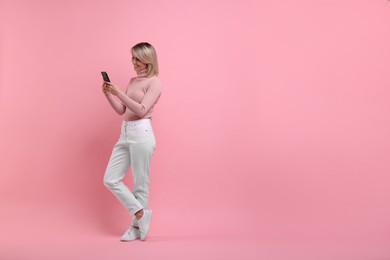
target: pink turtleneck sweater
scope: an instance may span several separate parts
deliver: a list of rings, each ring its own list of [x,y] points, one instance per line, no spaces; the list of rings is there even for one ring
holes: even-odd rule
[[[140,73],[139,73],[137,77],[132,78],[129,83],[125,92],[120,91],[117,97],[120,99],[122,108],[115,105],[112,101],[111,95],[106,95],[111,104],[116,111],[120,114],[126,113],[124,120],[129,121],[148,118],[152,118],[153,109],[160,97],[162,92],[162,82],[158,77],[154,76],[150,77],[146,77],[145,71]]]

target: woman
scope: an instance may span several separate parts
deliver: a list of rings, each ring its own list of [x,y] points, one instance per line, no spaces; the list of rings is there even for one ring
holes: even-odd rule
[[[148,43],[144,42],[134,45],[131,50],[133,67],[138,76],[131,79],[125,92],[122,92],[119,87],[109,82],[104,82],[102,86],[105,95],[112,108],[120,115],[124,115],[124,120],[121,126],[121,133],[119,139],[115,145],[104,176],[104,184],[119,200],[127,209],[130,213],[132,217],[132,225],[121,237],[121,241],[131,241],[139,238],[144,241],[149,230],[152,214],[152,210],[148,210],[150,164],[156,143],[151,123],[152,114],[155,105],[159,99],[162,91],[162,84],[158,77],[158,67],[157,56],[154,47]],[[134,189],[132,193],[122,181],[128,170],[131,166],[134,183]]]

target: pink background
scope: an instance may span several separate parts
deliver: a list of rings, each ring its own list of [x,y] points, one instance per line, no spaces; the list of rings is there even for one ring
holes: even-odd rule
[[[141,259],[238,259],[304,259],[321,259],[384,259],[390,256],[390,73],[390,1],[380,0],[214,1],[54,1],[0,0],[1,35],[0,52],[0,259],[80,259],[81,255],[91,259],[127,259],[135,255]],[[156,108],[153,121],[158,143],[152,166],[150,207],[155,211],[148,242],[121,243],[117,240],[129,224],[130,219],[127,212],[103,185],[102,179],[111,150],[119,135],[121,119],[110,107],[101,92],[101,70],[107,70],[112,81],[124,88],[133,74],[129,48],[140,40],[154,44],[158,53],[164,92]]]

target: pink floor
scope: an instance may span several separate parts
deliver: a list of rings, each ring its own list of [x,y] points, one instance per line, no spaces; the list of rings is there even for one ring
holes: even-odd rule
[[[381,260],[390,259],[390,253],[389,244],[384,242],[383,238],[377,237],[366,237],[359,243],[350,243],[346,241],[341,241],[336,237],[325,240],[303,240],[298,237],[276,241],[265,237],[251,238],[218,237],[208,236],[176,236],[151,234],[146,242],[137,241],[126,243],[118,242],[118,236],[103,234],[85,234],[61,231],[57,233],[54,227],[51,234],[39,234],[38,239],[34,229],[28,227],[15,230],[17,234],[2,234],[1,259],[7,260],[54,259],[151,259],[270,259],[325,259],[334,260],[338,259],[349,260],[357,259],[366,260]]]
[[[39,260],[54,259],[58,260],[77,259],[208,259],[252,259],[277,260],[281,259],[346,260],[385,260],[390,259],[390,234],[382,233],[361,233],[357,231],[352,234],[341,233],[332,235],[286,232],[280,230],[273,232],[269,229],[263,233],[254,234],[248,231],[251,235],[223,234],[213,234],[206,230],[198,230],[197,234],[173,233],[153,225],[147,241],[119,242],[122,229],[126,229],[125,224],[112,225],[112,220],[98,218],[87,220],[58,209],[42,209],[35,205],[13,206],[5,204],[0,214],[1,225],[0,242],[0,260]],[[44,211],[52,213],[44,215]]]

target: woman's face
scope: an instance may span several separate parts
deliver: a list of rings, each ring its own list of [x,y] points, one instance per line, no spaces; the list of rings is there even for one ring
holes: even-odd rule
[[[132,61],[134,68],[134,69],[137,73],[147,68],[147,64],[143,63],[137,58],[135,57],[133,53],[132,54]]]

